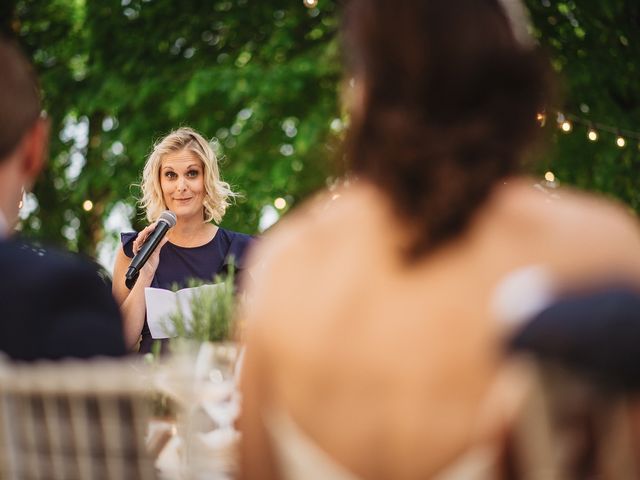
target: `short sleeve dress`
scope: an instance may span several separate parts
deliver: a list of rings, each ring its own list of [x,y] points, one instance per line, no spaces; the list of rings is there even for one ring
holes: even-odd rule
[[[233,261],[238,278],[242,276],[245,265],[246,250],[254,238],[248,235],[220,228],[212,240],[205,244],[197,247],[181,247],[168,242],[163,247],[160,253],[159,264],[151,284],[153,288],[171,289],[176,285],[180,288],[186,287],[190,279],[194,279],[211,282],[215,275],[226,273]],[[124,252],[129,258],[133,258],[133,243],[139,232],[124,232],[120,234]],[[145,320],[139,352],[144,353],[150,352],[153,341],[146,319]]]

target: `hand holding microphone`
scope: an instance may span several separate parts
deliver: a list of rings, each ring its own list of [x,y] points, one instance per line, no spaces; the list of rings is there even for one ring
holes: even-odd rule
[[[129,266],[125,275],[125,283],[128,289],[132,289],[138,278],[140,271],[158,247],[164,244],[164,238],[169,229],[176,225],[177,217],[173,212],[167,210],[162,213],[146,238],[142,237],[144,230],[136,241],[141,240],[143,243],[136,253]],[[134,251],[137,246],[134,241]],[[149,226],[146,230],[153,226]]]

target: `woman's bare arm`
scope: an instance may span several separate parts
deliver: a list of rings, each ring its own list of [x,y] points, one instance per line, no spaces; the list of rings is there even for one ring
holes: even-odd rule
[[[151,285],[159,260],[160,250],[167,240],[166,236],[141,269],[133,289],[129,290],[125,283],[125,274],[131,261],[124,252],[123,247],[118,250],[116,257],[113,274],[112,292],[120,307],[123,318],[123,328],[125,340],[125,344],[129,350],[133,350],[137,344],[144,324],[146,310],[144,290]],[[154,223],[140,232],[133,245],[133,252],[137,253],[155,227]]]

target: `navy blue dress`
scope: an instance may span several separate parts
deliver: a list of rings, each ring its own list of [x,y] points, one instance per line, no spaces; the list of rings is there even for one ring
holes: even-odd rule
[[[196,247],[181,247],[168,242],[162,248],[158,267],[152,280],[151,287],[171,290],[175,286],[182,288],[187,287],[190,278],[212,283],[215,275],[227,273],[232,260],[235,266],[237,278],[241,277],[245,266],[244,260],[247,248],[253,240],[252,236],[220,228],[212,240],[204,245]],[[133,258],[133,243],[138,234],[137,232],[122,232],[121,237],[124,252],[129,258]],[[151,351],[151,346],[153,342],[146,319],[145,319],[139,353],[146,353]]]

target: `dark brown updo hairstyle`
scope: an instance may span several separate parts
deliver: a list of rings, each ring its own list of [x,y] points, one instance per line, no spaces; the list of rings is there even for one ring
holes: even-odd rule
[[[347,138],[346,151],[350,170],[359,177],[369,179],[390,197],[399,216],[408,223],[415,236],[408,252],[410,258],[417,258],[462,232],[498,182],[519,169],[523,152],[537,135],[536,115],[547,99],[551,77],[548,62],[530,46],[519,44],[499,0],[350,0],[346,5],[343,29],[348,68],[356,83],[361,82],[362,104],[352,112],[352,124]]]

